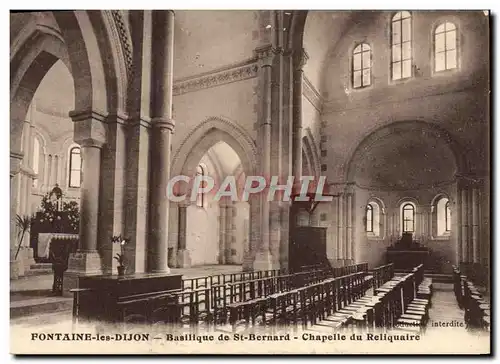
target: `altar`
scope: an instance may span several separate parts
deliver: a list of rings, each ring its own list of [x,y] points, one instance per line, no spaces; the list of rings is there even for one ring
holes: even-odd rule
[[[420,264],[424,264],[424,268],[428,266],[430,253],[429,249],[414,241],[411,233],[403,233],[402,238],[392,246],[387,248],[386,257],[387,263],[393,263],[395,269],[402,270],[410,270],[414,267]]]

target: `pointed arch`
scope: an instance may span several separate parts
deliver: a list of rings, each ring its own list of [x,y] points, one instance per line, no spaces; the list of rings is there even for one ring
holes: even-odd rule
[[[182,175],[192,175],[195,173],[197,164],[203,155],[216,143],[222,141],[228,144],[236,153],[240,159],[244,170],[247,175],[252,175],[256,172],[257,160],[257,152],[255,143],[245,130],[236,123],[225,118],[219,117],[209,117],[198,125],[183,139],[172,160],[171,176]]]

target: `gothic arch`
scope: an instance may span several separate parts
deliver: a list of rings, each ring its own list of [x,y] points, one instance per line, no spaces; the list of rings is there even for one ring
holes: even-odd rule
[[[210,117],[195,127],[182,142],[179,147],[172,160],[171,176],[182,175],[193,175],[197,164],[204,154],[216,143],[222,141],[228,144],[236,152],[240,159],[244,169],[247,175],[252,175],[256,172],[257,160],[257,150],[254,142],[240,126],[230,120],[220,117]]]
[[[448,131],[436,124],[421,120],[406,120],[402,121],[396,121],[378,128],[373,131],[367,133],[359,139],[362,139],[357,146],[350,152],[341,172],[344,181],[349,182],[353,181],[358,165],[363,157],[364,153],[370,149],[375,143],[384,138],[389,137],[394,134],[418,130],[440,141],[446,145],[453,154],[458,173],[464,173],[467,169],[467,164],[463,153],[463,149],[460,145],[451,135]]]

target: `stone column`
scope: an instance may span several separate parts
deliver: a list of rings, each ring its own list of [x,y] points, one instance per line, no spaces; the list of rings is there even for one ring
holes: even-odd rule
[[[468,228],[468,208],[469,210],[468,192],[467,188],[462,188],[461,192],[461,229],[462,251],[462,262],[470,262],[469,251],[469,243],[468,239],[469,233]]]
[[[257,251],[259,248],[261,234],[260,231],[260,197],[252,194],[249,198],[249,248],[244,257],[243,264],[243,271],[250,271],[254,269],[254,262],[256,255]]]
[[[81,145],[82,160],[83,180],[81,188],[81,200],[80,207],[81,211],[80,228],[80,250],[84,252],[95,252],[97,249],[97,235],[99,211],[99,188],[95,188],[100,184],[100,175],[101,151],[102,143],[86,140]]]
[[[20,186],[19,181],[21,176],[20,171],[23,157],[23,153],[19,152],[10,152],[10,201],[11,205],[10,214],[10,237],[11,243],[10,245],[13,250],[15,255],[15,248],[17,244],[17,238],[16,215],[17,211],[19,202],[19,192]]]
[[[261,175],[269,181],[271,174],[271,113],[272,109],[271,96],[271,84],[272,68],[274,53],[270,45],[256,51],[260,59],[260,74],[262,89],[260,116],[260,139],[261,143],[260,147],[261,155]],[[266,270],[273,269],[273,260],[270,248],[270,204],[267,198],[267,189],[261,193],[261,214],[260,218],[261,232],[261,241],[254,262],[254,270]]]
[[[74,139],[81,147],[82,169],[82,181],[80,189],[80,218],[79,247],[77,252],[70,255],[64,281],[64,289],[67,290],[78,286],[78,276],[102,273],[101,259],[98,250],[98,228],[100,215],[99,204],[101,174],[101,150],[106,140],[105,118],[101,113],[90,111],[83,112],[69,112],[74,122]]]
[[[226,206],[224,203],[220,203],[222,204],[219,204],[219,256],[218,260],[219,264],[225,264],[226,262],[226,257],[225,253],[226,247],[226,213],[227,211]]]
[[[299,182],[302,175],[302,116],[303,112],[302,109],[303,87],[303,68],[307,61],[308,57],[307,52],[303,49],[295,52],[293,61],[294,65],[294,69],[293,78],[294,82],[293,91],[293,113],[292,136],[292,142],[293,148],[292,152],[293,170],[293,174],[295,178],[296,189],[300,189],[300,186],[296,184]]]
[[[346,214],[347,220],[346,237],[347,235],[346,248],[346,258],[349,259],[353,259],[353,207],[352,209],[353,198],[352,193],[348,193],[350,194],[347,194],[347,202],[346,200],[347,205]]]
[[[152,125],[152,145],[151,156],[152,166],[151,170],[150,227],[151,233],[148,250],[148,272],[170,272],[168,265],[168,245],[169,201],[166,195],[166,187],[170,178],[171,139],[175,124],[172,118],[173,74],[174,16],[174,12],[170,10],[154,10],[152,14],[152,51],[154,55],[151,61],[152,65],[151,80],[151,102],[150,113]]]
[[[345,229],[344,228],[344,198],[343,194],[338,195],[337,203],[338,201],[337,207],[338,217],[337,230],[338,250],[337,255],[337,259],[343,259],[345,258],[345,254],[344,243],[345,243],[344,236]]]
[[[479,224],[479,191],[477,187],[474,187],[471,192],[472,192],[472,238],[473,254],[472,258],[474,263],[480,263],[480,257]]]
[[[226,226],[225,230],[226,234],[226,241],[224,253],[225,257],[225,264],[234,264],[232,253],[232,250],[234,246],[234,220],[235,222],[234,213],[234,202],[230,200],[226,206]]]
[[[177,259],[177,266],[182,268],[191,267],[191,262],[190,257],[187,248],[187,209],[189,205],[189,201],[183,201],[178,204],[178,236]]]

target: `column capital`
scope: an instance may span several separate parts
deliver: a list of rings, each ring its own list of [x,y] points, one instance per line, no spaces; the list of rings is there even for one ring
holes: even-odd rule
[[[107,117],[104,113],[93,110],[85,110],[81,111],[71,111],[70,116],[75,124],[74,125],[74,141],[84,147],[102,147],[102,145],[106,143],[106,121]]]
[[[294,63],[294,69],[298,71],[302,71],[309,58],[309,56],[307,52],[306,52],[304,48],[303,48],[299,50],[295,50],[293,53]]]
[[[275,48],[270,44],[267,45],[258,47],[254,50],[254,53],[258,60],[261,67],[268,67],[272,66],[272,64],[274,57],[280,51],[276,48]]]
[[[173,132],[175,128],[175,123],[174,119],[165,117],[155,117],[151,118],[151,123],[153,128],[167,129]]]
[[[12,177],[16,175],[20,172],[21,168],[22,161],[24,157],[24,153],[20,152],[12,151],[10,153],[10,176]]]
[[[102,148],[102,147],[104,144],[104,142],[96,139],[90,138],[86,138],[88,139],[79,139],[78,141],[74,140],[81,146],[79,147],[86,148],[84,147],[91,148]]]
[[[179,208],[183,208],[185,209],[189,207],[190,205],[191,207],[191,201],[188,199],[186,199],[177,203]]]

